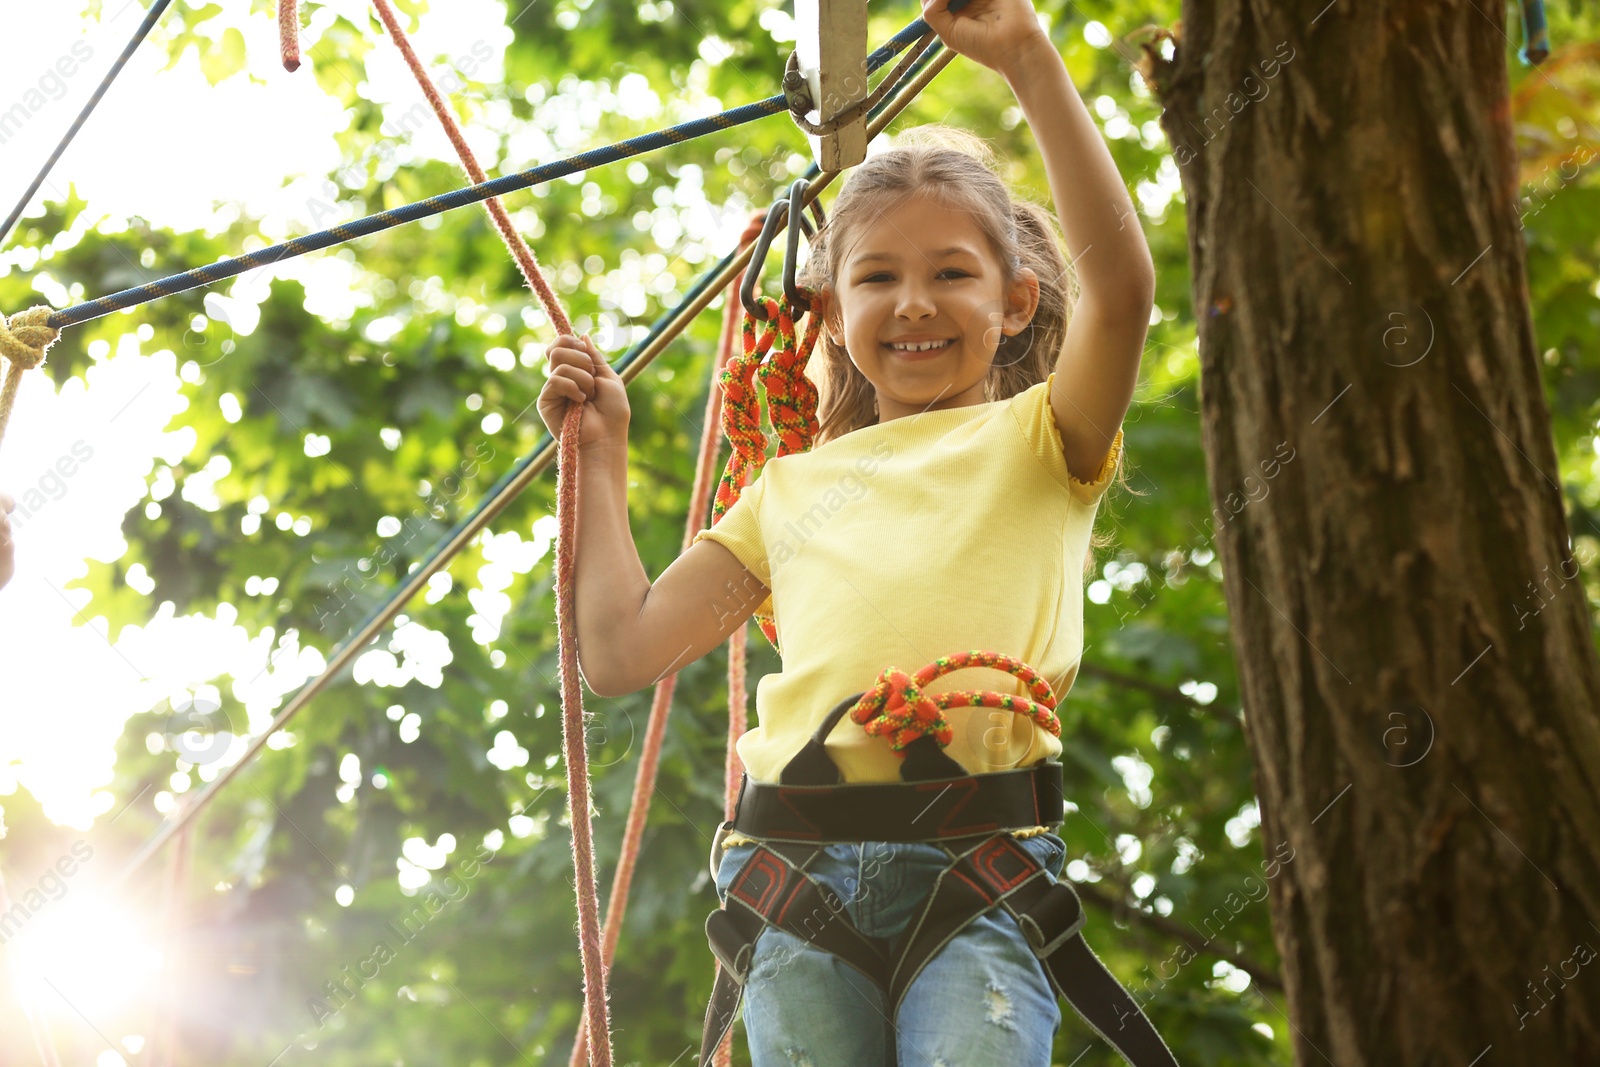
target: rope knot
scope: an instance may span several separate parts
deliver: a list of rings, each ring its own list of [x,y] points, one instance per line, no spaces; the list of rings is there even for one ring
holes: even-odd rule
[[[46,325],[53,310],[47,306],[37,306],[11,316],[9,320],[0,314],[0,355],[7,360],[9,365],[0,389],[0,439],[3,439],[18,392],[23,371],[39,367],[44,362],[47,349],[59,337],[59,331]]]
[[[896,667],[885,668],[848,714],[853,721],[861,725],[867,734],[891,737],[892,749],[904,759],[906,746],[924,735],[932,735],[943,749],[953,740],[953,729],[943,713],[951,707],[992,707],[1025,715],[1054,736],[1060,737],[1060,723],[1056,711],[1057,700],[1050,686],[1032,667],[1014,657],[983,650],[975,650],[939,658],[911,676]],[[930,697],[923,689],[935,679],[952,671],[976,667],[988,667],[1008,672],[1028,686],[1030,697],[987,690],[950,690]]]
[[[909,675],[899,668],[891,666],[880,673],[873,686],[851,712],[852,719],[863,727],[867,734],[891,737],[893,751],[901,752],[913,741],[924,735],[932,735],[942,748],[948,746],[953,738],[953,730],[938,703],[923,692],[923,679]]]
[[[20,312],[7,319],[0,315],[0,353],[12,364],[13,373],[38,367],[44,362],[47,349],[59,336],[59,330],[49,327],[46,322],[54,309],[41,305]]]

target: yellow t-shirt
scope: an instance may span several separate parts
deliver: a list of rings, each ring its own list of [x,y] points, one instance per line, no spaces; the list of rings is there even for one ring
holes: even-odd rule
[[[1068,471],[1049,399],[1054,376],[1005,401],[923,412],[856,430],[811,451],[772,459],[716,525],[695,535],[724,545],[773,592],[760,611],[772,613],[782,648],[782,671],[762,677],[756,691],[757,726],[739,738],[736,749],[751,779],[772,784],[837,702],[871,687],[879,673],[893,664],[911,675],[938,657],[980,648],[1016,657],[1041,672],[1061,702],[1075,679],[1082,648],[1082,574],[1092,523],[1123,443],[1119,430],[1093,483],[1078,482]],[[1024,715],[993,708],[952,708],[945,713],[955,732],[947,753],[973,774],[1010,770],[1059,755],[1062,742]],[[869,735],[846,714],[824,743],[846,782],[899,782],[901,761],[886,737]],[[971,689],[1027,694],[1021,681],[995,668],[964,668],[934,679],[925,692]]]

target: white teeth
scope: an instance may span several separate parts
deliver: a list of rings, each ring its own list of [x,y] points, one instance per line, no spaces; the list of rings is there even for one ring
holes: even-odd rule
[[[943,347],[949,343],[948,341],[930,341],[918,343],[893,343],[889,346],[896,350],[909,352],[926,351]]]

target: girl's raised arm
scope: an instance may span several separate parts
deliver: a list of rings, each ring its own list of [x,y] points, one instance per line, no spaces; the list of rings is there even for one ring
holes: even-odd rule
[[[627,428],[630,414],[624,383],[588,338],[562,338],[550,348],[551,375],[539,397],[539,412],[553,435],[559,436],[569,403],[581,398],[585,401],[579,435],[577,546],[574,577],[579,669],[590,689],[601,697],[621,696],[648,686],[708,653],[748,619],[769,595],[765,586],[724,546],[708,539],[695,544],[670,565],[652,586],[641,561],[630,530],[627,505]]]
[[[1054,202],[1081,290],[1056,361],[1052,408],[1062,439],[1068,469],[1082,481],[1092,480],[1107,455],[1135,392],[1155,291],[1154,264],[1134,206],[1112,156],[1052,41],[1040,26],[1032,0],[974,0],[952,15],[948,0],[924,0],[924,17],[948,47],[997,71],[1012,88],[1041,152]]]

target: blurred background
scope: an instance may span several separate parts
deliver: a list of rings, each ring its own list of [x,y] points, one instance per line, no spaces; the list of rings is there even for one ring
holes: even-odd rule
[[[582,1004],[552,598],[553,469],[526,492],[208,808],[184,851],[175,842],[124,886],[105,884],[164,820],[230,763],[388,590],[545,432],[533,408],[552,331],[477,205],[68,329],[24,385],[0,457],[0,488],[16,497],[17,576],[0,595],[0,863],[11,905],[0,913],[0,1065],[39,1063],[29,1018],[48,1029],[65,1065],[566,1064]],[[1038,8],[1139,206],[1160,282],[1139,389],[1125,427],[1131,494],[1112,488],[1098,527],[1114,535],[1087,590],[1085,666],[1062,710],[1070,875],[1091,905],[1092,942],[1189,1064],[1291,1063],[1266,898],[1284,843],[1260,839],[1196,413],[1198,364],[1179,173],[1126,35],[1179,18],[1178,0],[1040,0]],[[0,249],[0,311],[72,304],[466,184],[447,141],[364,1],[306,4],[300,71],[285,73],[268,4],[179,2],[140,49]],[[491,175],[522,169],[774,94],[795,35],[789,5],[761,0],[461,0],[402,3],[415,42]],[[812,162],[805,136],[782,115],[505,198],[575,322],[617,358],[734,245],[747,222]],[[1549,10],[1553,55],[1537,70],[1521,65],[1515,17],[1507,44],[1533,310],[1577,559],[1593,607],[1600,542],[1600,17],[1559,3]],[[692,1063],[714,970],[702,927],[716,900],[705,862],[721,809],[727,706],[725,651],[684,669],[610,991],[618,1063]],[[145,13],[139,3],[81,1],[0,11],[13,59],[0,67],[0,207],[18,197]],[[631,386],[633,534],[652,577],[679,553],[722,299]],[[891,129],[942,121],[990,138],[1019,191],[1046,202],[1046,176],[1014,98],[998,76],[958,57]],[[602,901],[609,887],[652,695],[587,698]],[[1057,1041],[1057,1061],[1090,1067],[1121,1061],[1068,1011]],[[877,2],[869,10],[874,43],[918,16],[918,4]],[[779,665],[759,636],[749,644],[753,678]]]

